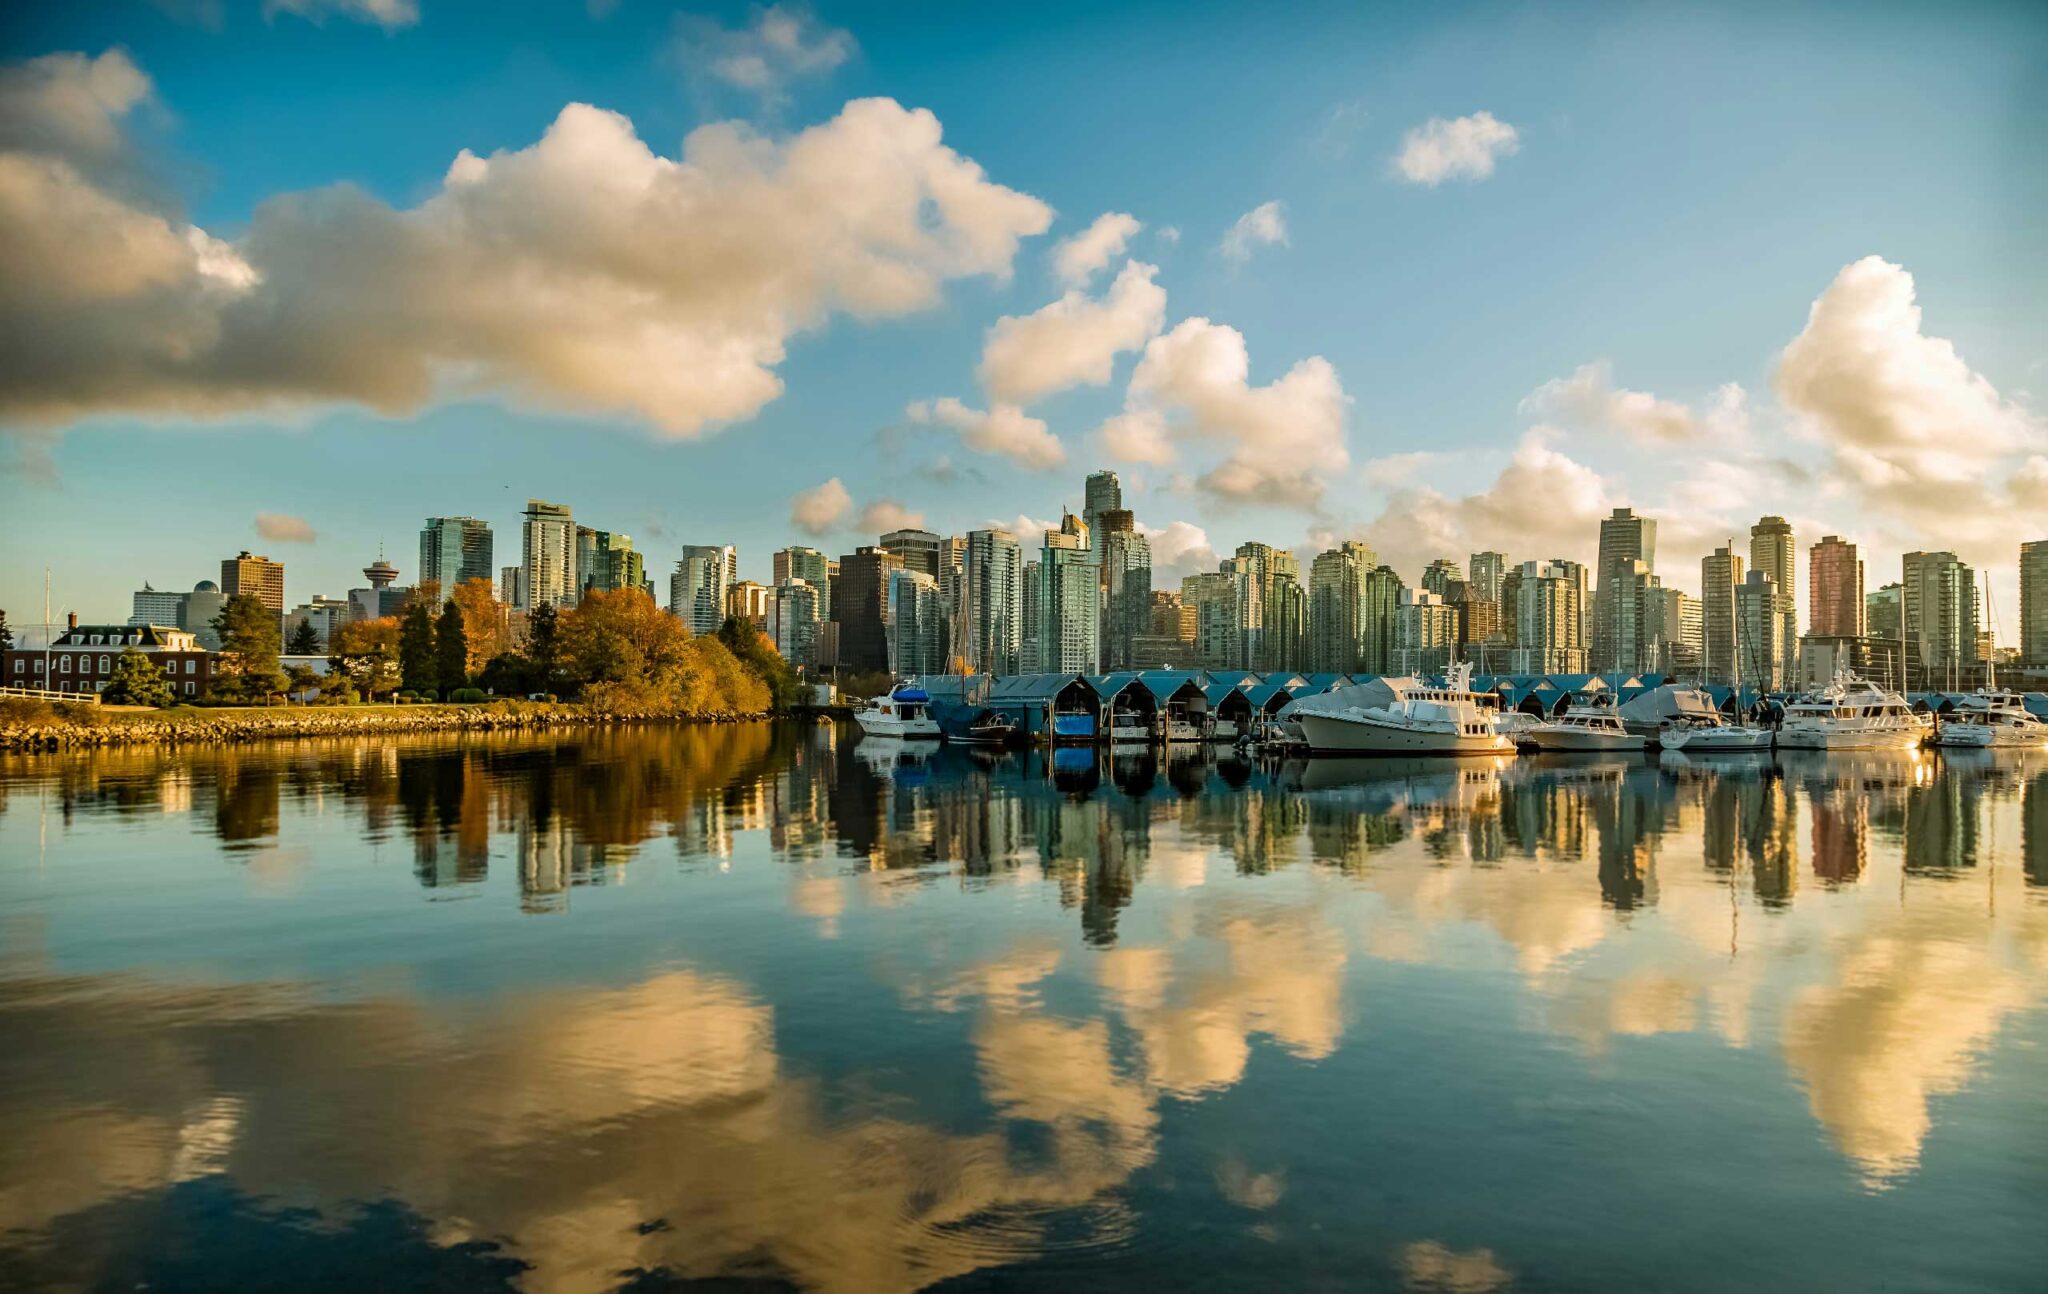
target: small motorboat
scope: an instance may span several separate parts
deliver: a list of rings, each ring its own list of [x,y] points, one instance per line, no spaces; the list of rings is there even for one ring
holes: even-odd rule
[[[930,714],[930,695],[921,688],[901,683],[885,695],[873,698],[867,708],[855,712],[855,718],[865,735],[905,739],[939,739],[942,735],[939,724]]]
[[[1571,706],[1561,717],[1527,726],[1514,739],[1523,747],[1548,752],[1640,752],[1647,744],[1642,736],[1629,732],[1614,706]]]

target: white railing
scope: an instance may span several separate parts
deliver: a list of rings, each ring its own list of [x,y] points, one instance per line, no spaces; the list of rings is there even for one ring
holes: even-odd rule
[[[80,704],[98,705],[101,697],[95,692],[63,692],[38,688],[0,686],[0,698],[11,699],[27,699]]]

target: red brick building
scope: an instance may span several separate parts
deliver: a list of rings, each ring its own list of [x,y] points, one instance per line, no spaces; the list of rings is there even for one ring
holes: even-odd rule
[[[79,625],[74,614],[66,630],[46,649],[16,649],[0,654],[0,676],[6,686],[36,688],[59,692],[98,693],[112,676],[122,652],[131,647],[145,654],[166,673],[174,694],[181,700],[205,695],[212,680],[217,654],[200,647],[193,632],[161,625]]]

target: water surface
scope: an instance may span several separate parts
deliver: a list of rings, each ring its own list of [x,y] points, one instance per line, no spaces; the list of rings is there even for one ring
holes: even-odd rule
[[[0,758],[0,1287],[632,1289],[832,1289],[2040,1290],[2048,1251],[2048,755],[1300,762],[908,752],[826,727],[768,725],[428,738]]]

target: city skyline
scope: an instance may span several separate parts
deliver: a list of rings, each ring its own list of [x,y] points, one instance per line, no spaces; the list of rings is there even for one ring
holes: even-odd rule
[[[1841,535],[1881,574],[1915,551],[1951,551],[1991,578],[2001,643],[2017,643],[2017,523],[2048,514],[2048,443],[2032,403],[2044,361],[2039,260],[2019,254],[2048,175],[2018,121],[2039,117],[2041,87],[2020,77],[2048,36],[2038,10],[1981,5],[1968,25],[1901,10],[1801,10],[1759,37],[1753,16],[1454,10],[1426,30],[1398,13],[1316,13],[1266,40],[1318,52],[1310,76],[1217,88],[1187,74],[1259,20],[1216,9],[1136,76],[1165,114],[1144,168],[1083,123],[1108,105],[1085,89],[1020,127],[984,89],[1058,48],[1062,67],[1095,68],[1163,11],[1033,15],[1038,40],[953,60],[965,31],[853,5],[792,12],[797,50],[749,87],[690,57],[703,46],[769,52],[762,10],[694,11],[696,38],[676,36],[670,6],[548,16],[566,52],[543,54],[480,7],[427,0],[385,26],[228,9],[217,31],[138,5],[24,16],[0,37],[15,159],[54,166],[63,183],[8,214],[11,247],[41,249],[9,272],[50,289],[6,306],[22,335],[94,338],[67,355],[25,354],[0,377],[1,602],[18,624],[39,618],[45,565],[62,613],[119,620],[134,588],[185,589],[244,546],[288,563],[290,604],[346,592],[371,552],[408,553],[424,517],[476,516],[515,554],[524,498],[565,500],[579,523],[633,536],[656,585],[686,544],[736,544],[742,579],[768,582],[770,552],[801,543],[838,555],[914,522],[944,536],[1005,523],[1022,541],[1086,506],[1084,472],[1112,466],[1162,582],[1210,569],[1247,541],[1290,552],[1302,569],[1346,539],[1363,542],[1412,582],[1431,558],[1490,551],[1597,566],[1597,522],[1619,506],[1659,521],[1665,585],[1699,597],[1694,560],[1776,513],[1802,538]],[[957,183],[978,205],[944,216],[946,238],[898,256],[830,217],[774,251],[815,275],[811,296],[783,300],[746,278],[732,286],[782,322],[751,334],[651,269],[648,286],[679,322],[657,352],[600,328],[580,368],[563,325],[521,300],[417,299],[379,282],[407,325],[385,356],[331,304],[348,288],[295,260],[315,190],[338,181],[424,239],[468,199],[544,202],[591,156],[650,177],[689,157],[703,211],[739,217],[729,121],[773,155],[760,184],[792,184],[797,146],[826,158],[881,138],[913,163],[908,200]],[[73,292],[91,249],[49,220],[61,198],[181,240],[194,297],[159,304],[199,313],[237,353],[172,363],[137,345],[132,308],[103,313]],[[603,312],[622,286],[586,259],[607,250],[595,225],[567,247],[515,226],[485,230]],[[296,319],[339,366],[323,376],[240,325],[236,301]],[[1716,83],[1739,67],[1751,101],[1739,114],[1642,94],[1649,65],[1662,83]],[[329,112],[367,57],[418,116]],[[621,247],[700,255],[689,231],[641,213]],[[1817,77],[1848,112],[1789,136],[1775,124],[1794,101],[1810,115]],[[733,370],[675,361],[721,339],[746,358]],[[528,338],[518,354],[485,336],[494,309]],[[203,525],[161,523],[183,497],[208,499]],[[819,240],[845,248],[862,273],[807,252]],[[1631,185],[1625,166],[1655,156],[1658,185]],[[1508,53],[1487,37],[1503,21],[1521,28]],[[1883,203],[1842,175],[1882,175]],[[417,266],[487,275],[489,261]],[[901,273],[900,296],[863,275]]]

